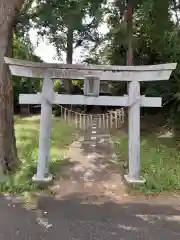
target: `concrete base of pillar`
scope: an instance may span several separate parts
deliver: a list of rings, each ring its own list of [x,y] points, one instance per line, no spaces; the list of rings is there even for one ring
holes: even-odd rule
[[[130,175],[124,175],[125,181],[130,184],[145,184],[146,183],[146,179],[141,176],[140,175],[140,179],[135,179],[128,176]]]
[[[32,181],[36,183],[48,183],[52,181],[53,179],[53,177],[50,173],[47,177],[41,178],[37,177],[36,173],[32,178]]]

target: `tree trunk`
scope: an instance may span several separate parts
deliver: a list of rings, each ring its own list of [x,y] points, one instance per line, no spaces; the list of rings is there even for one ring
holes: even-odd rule
[[[73,29],[70,27],[68,27],[67,38],[67,46],[66,59],[66,63],[68,64],[72,64],[73,54]],[[68,79],[64,80],[64,86],[67,92],[70,93],[71,91],[72,80],[66,80]]]
[[[133,65],[133,45],[132,47],[133,43],[133,11],[132,0],[130,0],[128,1],[127,10],[127,29],[128,41],[127,58],[127,65]]]
[[[9,171],[14,169],[18,162],[16,147],[15,136],[14,131],[13,108],[13,102],[12,83],[10,73],[8,67],[4,62],[4,56],[8,56],[11,51],[12,34],[13,30],[13,25],[16,15],[20,9],[24,1],[22,0],[1,0],[0,28],[0,87],[0,171],[5,173]]]
[[[169,7],[170,1],[168,0],[164,0],[162,5],[162,1],[161,0],[157,0],[153,2],[153,7],[152,16],[151,16],[153,20],[151,36],[153,37],[153,42],[152,40],[151,48],[153,48],[153,50],[157,52],[165,46],[165,40],[164,42],[166,32],[170,30],[168,29],[171,29],[170,19],[171,17],[169,11]]]
[[[133,11],[132,0],[128,0],[127,5],[126,19],[127,23],[127,28],[128,44],[127,53],[126,64],[131,66],[132,64],[133,66]],[[128,83],[129,82],[125,83],[125,88],[128,89],[129,85]]]
[[[67,64],[72,64],[73,56],[73,30],[70,26],[68,29],[67,38],[67,60],[66,58]]]

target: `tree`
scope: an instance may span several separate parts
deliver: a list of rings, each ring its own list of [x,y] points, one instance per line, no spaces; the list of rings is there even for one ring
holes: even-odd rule
[[[12,84],[10,74],[8,68],[4,62],[4,56],[11,56],[11,51],[12,41],[13,29],[16,18],[23,4],[24,0],[1,0],[0,11],[0,59],[0,113],[0,168],[1,172],[6,172],[14,169],[18,162],[15,140],[14,130],[13,113],[12,88]]]
[[[97,43],[99,40],[97,32],[98,25],[101,18],[101,4],[107,0],[56,0],[52,1],[46,0],[47,1],[41,0],[43,1],[39,1],[35,8],[34,19],[35,25],[38,29],[39,34],[48,38],[50,42],[54,44],[57,50],[59,56],[61,56],[61,52],[66,52],[66,63],[72,64],[73,58],[73,50],[78,47],[81,46],[87,42],[93,42]],[[70,92],[70,81],[65,81],[66,85],[66,89]]]

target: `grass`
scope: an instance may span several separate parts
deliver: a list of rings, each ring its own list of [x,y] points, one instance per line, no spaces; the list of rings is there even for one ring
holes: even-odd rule
[[[0,191],[2,192],[19,193],[23,193],[32,191],[36,189],[37,185],[32,183],[31,179],[34,173],[36,173],[37,160],[38,156],[38,146],[39,132],[40,122],[39,117],[27,117],[26,118],[16,117],[15,122],[15,130],[18,153],[21,162],[20,169],[15,173],[11,177],[10,175],[5,183],[0,184]],[[51,173],[56,174],[60,167],[62,162],[65,160],[65,155],[68,145],[74,140],[76,133],[75,129],[73,125],[68,125],[61,120],[54,118],[52,124],[51,143],[51,147],[50,158],[51,156],[50,169]]]
[[[163,192],[170,192],[180,190],[180,143],[179,139],[173,137],[167,130],[165,135],[160,131],[161,127],[154,128],[147,122],[144,126],[144,131],[141,132],[141,174],[145,177],[147,181],[145,185],[136,185],[135,189],[146,194],[158,193]],[[117,156],[117,161],[119,161],[121,167],[127,168],[128,156],[128,138],[126,132],[120,132],[115,134],[112,138],[115,144],[115,148]],[[145,130],[149,128],[149,132]]]

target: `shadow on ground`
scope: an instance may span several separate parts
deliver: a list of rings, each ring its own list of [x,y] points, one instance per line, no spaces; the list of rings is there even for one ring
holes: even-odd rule
[[[136,239],[141,240],[149,240],[153,239],[160,240],[170,239],[173,240],[180,239],[180,217],[179,206],[159,205],[152,205],[149,203],[128,203],[118,204],[107,199],[96,199],[96,197],[85,194],[76,193],[67,196],[62,199],[55,199],[54,197],[44,196],[39,199],[38,210],[34,211],[28,211],[19,204],[13,204],[12,200],[8,200],[2,197],[0,199],[0,210],[1,214],[0,219],[0,239],[3,240],[16,239],[20,240],[29,239],[60,240],[58,239],[69,240],[71,239],[76,240],[98,240],[102,239],[107,240],[132,240]]]
[[[91,127],[80,135],[80,139],[77,143],[73,144],[72,149],[73,149],[71,155],[72,155],[73,161],[70,160],[68,165],[64,167],[61,175],[61,179],[72,179],[77,182],[86,178],[90,181],[97,182],[107,181],[112,179],[113,174],[119,174],[119,167],[117,162],[112,157],[113,153],[113,149],[111,143],[109,132],[104,131],[104,129],[96,129],[97,133],[93,135],[96,136],[96,140],[91,140],[92,134],[93,136]],[[92,148],[92,144],[95,146]]]

